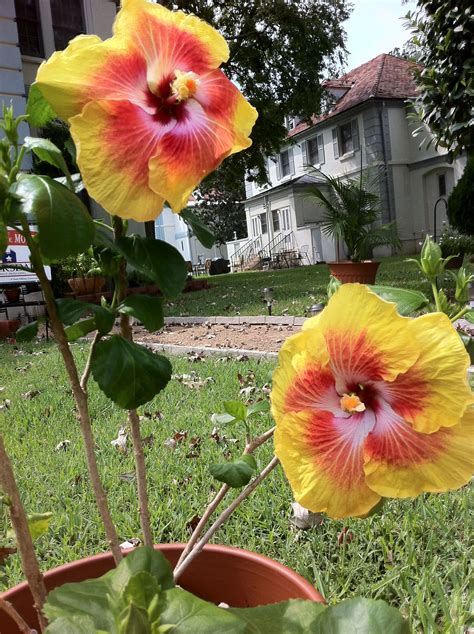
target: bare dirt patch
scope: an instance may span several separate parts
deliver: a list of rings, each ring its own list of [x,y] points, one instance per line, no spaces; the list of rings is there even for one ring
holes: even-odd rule
[[[229,348],[238,348],[250,350],[277,352],[286,338],[300,330],[300,326],[262,325],[250,325],[206,324],[200,325],[187,324],[167,326],[157,333],[150,334],[141,326],[133,326],[134,339],[141,342],[179,345],[196,347]]]

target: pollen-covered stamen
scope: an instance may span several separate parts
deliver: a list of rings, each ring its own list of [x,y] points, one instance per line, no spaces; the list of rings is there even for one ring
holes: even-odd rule
[[[171,92],[171,96],[174,97],[177,103],[187,100],[195,94],[198,88],[199,82],[199,78],[197,74],[193,72],[183,72],[179,70],[175,70],[175,79],[170,83]]]
[[[348,394],[344,393],[340,400],[341,409],[350,414],[362,412],[366,410],[366,406],[355,393]]]

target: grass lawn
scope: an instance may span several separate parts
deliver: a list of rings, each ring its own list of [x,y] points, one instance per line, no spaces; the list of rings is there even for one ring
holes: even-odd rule
[[[216,540],[263,553],[293,568],[314,583],[331,603],[356,595],[385,599],[411,619],[414,632],[463,632],[469,617],[469,488],[441,496],[426,495],[415,500],[387,502],[384,514],[364,520],[324,521],[322,526],[304,532],[290,527],[291,493],[281,470],[277,470],[216,535]],[[0,344],[0,386],[5,387],[0,399],[11,399],[10,409],[0,411],[0,419],[28,512],[52,511],[55,515],[48,533],[37,542],[43,570],[107,548],[86,477],[86,467],[72,400],[58,355],[52,346],[31,345],[18,349]],[[143,437],[153,434],[154,443],[146,448],[154,530],[157,543],[187,540],[187,522],[203,509],[214,486],[208,471],[209,462],[222,460],[224,451],[241,452],[242,444],[218,445],[210,436],[212,427],[210,416],[223,400],[238,398],[240,386],[236,375],[254,371],[258,386],[266,382],[273,362],[207,360],[201,363],[173,359],[175,373],[197,372],[199,376],[215,379],[197,392],[174,379],[165,393],[143,409],[153,414],[162,412],[142,424]],[[123,411],[108,403],[91,380],[90,389],[98,458],[119,534],[123,540],[140,534],[131,455],[119,454],[111,444],[125,418]],[[11,556],[0,569],[0,591],[22,579],[17,556]],[[189,436],[172,451],[163,443],[178,430],[186,430]],[[318,271],[314,269],[266,274],[278,280],[293,274],[300,280]],[[345,526],[354,534],[351,542],[341,546],[337,536]],[[83,363],[87,350],[86,343],[72,346],[78,359]],[[10,543],[5,538],[6,516],[3,512],[0,528],[0,546]],[[273,448],[268,444],[259,453],[260,464],[269,459]],[[227,280],[262,278],[265,274],[226,276]],[[69,451],[55,451],[56,444],[66,439],[70,441]],[[40,393],[31,400],[21,395],[34,389]],[[259,422],[262,431],[272,424],[268,417]],[[202,439],[198,449],[190,447],[192,438]],[[321,273],[321,289],[325,282]]]
[[[315,265],[283,270],[246,272],[209,277],[209,283],[215,286],[208,290],[188,293],[166,304],[164,313],[170,316],[182,316],[186,315],[201,316],[226,315],[256,315],[265,314],[266,308],[261,297],[261,292],[264,287],[273,287],[275,300],[272,314],[279,315],[285,314],[303,316],[312,304],[326,300],[326,289],[329,278],[329,269],[327,265]],[[377,277],[377,283],[422,290],[429,293],[429,286],[423,279],[415,264],[407,262],[405,257],[383,258]]]

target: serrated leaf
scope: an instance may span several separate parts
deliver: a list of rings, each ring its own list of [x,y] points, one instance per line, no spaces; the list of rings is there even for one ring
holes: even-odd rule
[[[131,603],[126,609],[119,626],[119,634],[151,634],[151,625],[146,610]]]
[[[94,225],[87,209],[77,196],[68,189],[47,176],[31,175],[26,175],[18,182],[15,193],[23,198],[22,207],[24,212],[33,216],[38,227],[37,239],[43,256],[52,262],[83,252],[90,246],[94,235]]]
[[[249,406],[247,410],[247,416],[254,415],[252,414],[259,413],[265,413],[270,411],[270,404],[268,400],[261,400]]]
[[[69,189],[74,189],[70,173],[65,160],[59,148],[52,142],[48,139],[26,136],[24,142],[25,151],[31,151],[42,161],[46,162],[60,170],[65,175]]]
[[[136,606],[147,610],[151,602],[160,591],[160,587],[155,577],[153,577],[148,571],[141,571],[131,577],[124,591],[123,596],[124,601],[129,603],[133,602]]]
[[[141,295],[131,295],[125,299],[119,307],[118,312],[131,315],[139,320],[149,332],[155,332],[163,327],[164,323],[163,308],[163,304],[161,298],[153,296]]]
[[[96,634],[99,632],[95,627],[93,620],[87,616],[83,615],[72,615],[67,618],[62,617],[56,620],[47,627],[44,634],[65,634],[66,631],[69,634]]]
[[[257,468],[257,464],[254,457],[249,454],[245,454],[232,461],[220,464],[214,464],[210,466],[210,472],[217,480],[226,484],[234,488],[239,488],[247,484],[251,479]]]
[[[188,224],[199,241],[205,248],[212,248],[216,241],[215,237],[211,230],[206,226],[196,214],[189,209],[183,209],[180,213],[181,218]]]
[[[55,301],[59,318],[63,324],[70,325],[76,323],[84,314],[88,309],[88,303],[70,298],[60,298]]]
[[[175,626],[169,630],[175,634],[188,634],[192,632],[196,634],[245,634],[246,630],[246,623],[226,609],[219,608],[214,604],[203,600],[180,588],[175,588],[165,593],[166,602],[160,620],[161,627],[171,624]]]
[[[65,328],[69,341],[73,341],[78,338],[97,328],[102,335],[108,334],[114,325],[115,317],[115,313],[108,308],[95,304],[69,298],[61,298],[56,301],[59,319],[66,325],[74,324],[79,328]],[[93,323],[90,319],[77,322],[89,309],[94,315]]]
[[[36,82],[30,86],[26,110],[26,113],[29,117],[28,121],[31,126],[38,127],[44,127],[48,122],[57,117],[57,115],[43,96]]]
[[[165,297],[172,298],[176,297],[183,289],[187,278],[187,266],[179,251],[169,244],[163,241],[137,236],[121,237],[116,242],[116,248],[126,259],[130,266],[139,271],[158,284]]]
[[[429,299],[420,291],[388,287],[377,285],[372,285],[368,287],[379,296],[387,301],[396,303],[399,314],[404,316],[408,316],[416,311],[420,310],[429,304]]]
[[[402,616],[400,612],[383,601],[360,598],[346,600],[335,606],[328,607],[316,621],[316,628],[312,630],[315,634],[358,634],[362,633],[367,634],[410,634],[410,629],[408,623]]]
[[[104,341],[100,341],[96,346],[91,361],[92,374],[101,389],[111,400],[124,409],[134,409],[148,402],[165,387],[171,378],[171,365],[165,357],[155,354],[144,347],[115,335]]]
[[[16,331],[15,336],[16,341],[19,343],[27,342],[33,340],[36,336],[38,332],[38,321],[34,321],[30,323],[23,326]]]
[[[247,417],[247,407],[240,401],[227,401],[222,404],[226,413],[232,416],[236,419],[241,421],[245,421]]]

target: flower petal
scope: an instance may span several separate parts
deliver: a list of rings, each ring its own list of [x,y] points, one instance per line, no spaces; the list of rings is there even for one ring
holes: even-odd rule
[[[398,314],[395,304],[384,301],[364,286],[359,284],[343,284],[330,299],[326,308],[318,317],[317,327],[324,336],[333,369],[338,379],[338,389],[340,393],[350,391],[352,385],[369,380],[380,380],[393,381],[400,373],[405,372],[413,365],[420,353],[415,335],[409,328],[409,319]]]
[[[423,492],[442,492],[458,488],[469,482],[474,470],[474,409],[468,409],[461,422],[451,428],[442,428],[438,431],[430,434],[425,434],[415,431],[412,426],[401,418],[387,404],[377,413],[375,427],[366,439],[364,451],[366,463],[364,467],[367,485],[381,496],[402,498],[413,497]]]
[[[225,157],[251,145],[251,141],[248,137],[257,116],[255,109],[247,103],[238,90],[226,79],[233,97],[229,102],[226,113],[221,113],[220,119],[209,117],[198,101],[191,99],[184,104],[184,116],[178,120],[173,130],[162,138],[156,155],[150,162],[150,186],[158,194],[167,200],[174,211],[178,212],[188,204],[189,196],[204,177],[219,166]]]
[[[165,75],[177,69],[184,71],[191,70],[200,74],[216,68],[228,59],[229,51],[226,41],[214,28],[196,16],[179,11],[171,11],[160,5],[143,0],[122,0],[122,8],[117,15],[114,25],[114,38],[119,38],[140,51],[151,64],[158,61],[161,72]]]
[[[413,366],[405,373],[399,375],[393,383],[384,385],[382,389],[384,397],[401,417],[410,422],[417,432],[432,433],[442,427],[449,427],[457,424],[468,404],[473,402],[472,395],[467,379],[467,370],[470,364],[469,357],[461,340],[447,316],[440,313],[434,313],[421,316],[411,321],[409,327],[416,337],[421,354]]]
[[[366,485],[363,467],[363,451],[364,441],[374,424],[374,416],[369,412],[354,415],[345,419],[334,418],[328,411],[298,414],[291,413],[278,417],[275,435],[275,453],[280,460],[297,501],[306,508],[314,512],[325,512],[333,518],[366,515],[378,502],[381,497]]]
[[[81,171],[85,185],[90,195],[110,213],[125,218],[132,218],[138,221],[145,221],[157,218],[163,207],[164,199],[151,189],[148,184],[148,165],[150,157],[155,153],[160,137],[167,130],[166,126],[158,126],[153,118],[139,107],[127,101],[100,101],[88,103],[81,114],[71,119],[71,132],[77,147],[77,161]]]

